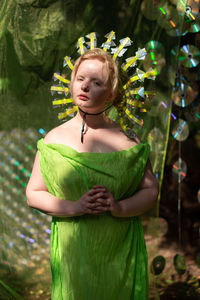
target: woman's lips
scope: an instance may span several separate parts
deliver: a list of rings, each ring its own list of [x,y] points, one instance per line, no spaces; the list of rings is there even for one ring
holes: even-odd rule
[[[84,100],[88,100],[89,98],[85,95],[82,94],[78,96],[80,98],[78,99]]]

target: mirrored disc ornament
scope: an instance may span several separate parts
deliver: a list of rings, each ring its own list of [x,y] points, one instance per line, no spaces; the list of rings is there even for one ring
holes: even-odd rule
[[[168,32],[175,29],[179,27],[179,15],[177,9],[173,6],[167,3],[164,3],[164,5],[160,5],[159,8],[159,14],[157,20],[158,24]]]
[[[148,143],[150,144],[152,152],[156,152],[157,154],[161,152],[162,152],[163,148],[164,141],[164,137],[162,133],[159,128],[155,128],[157,127],[154,128],[149,132],[148,137]]]
[[[164,148],[165,143],[164,142],[164,136],[160,129],[155,127],[149,132],[147,140],[151,148],[151,152],[150,156],[152,160],[153,162],[154,160],[154,167],[153,165],[154,170],[157,174],[157,171],[159,174],[161,167]]]
[[[153,40],[149,41],[149,42],[145,44],[145,50],[146,48],[147,52],[152,52],[150,51],[157,53],[158,55],[158,53],[163,55],[165,54],[165,50],[162,44],[162,43],[159,42],[154,40]]]
[[[166,261],[164,257],[162,256],[156,256],[153,260],[151,264],[151,268],[150,266],[151,271],[154,275],[158,275],[161,274],[165,267]]]
[[[184,5],[178,5],[181,3],[176,0],[171,1],[176,7],[175,9],[174,7],[172,13],[168,15],[168,28],[166,28],[166,31],[167,35],[174,37],[178,37],[182,35],[183,35],[183,31],[182,16],[184,15],[185,9]]]
[[[199,64],[200,58],[200,52],[198,48],[193,45],[184,45],[184,46],[180,48],[180,51],[178,57],[178,61],[185,67],[190,68],[195,67]]]
[[[157,70],[157,74],[159,74],[166,63],[165,57],[160,53],[156,53],[156,52],[151,50],[146,56],[143,62],[143,66],[145,71],[147,71],[152,68]]]
[[[186,121],[180,118],[176,121],[175,122],[173,127],[172,128],[172,132],[171,132],[174,138],[178,141],[182,141],[186,140],[189,134],[189,129],[188,125]]]
[[[170,29],[171,30],[166,30],[167,35],[174,37],[178,37],[184,34],[183,33],[183,32],[180,25],[179,26],[175,25],[175,26]]]
[[[168,98],[164,95],[161,93],[157,92],[155,96],[152,98],[151,103],[151,108],[149,112],[147,113],[151,116],[156,117],[161,117],[161,121],[163,120],[164,122],[164,117],[165,115],[168,111],[171,104],[170,102],[169,104],[169,98]],[[161,134],[157,132],[157,134],[158,134],[160,135]],[[155,132],[154,134],[156,134]]]
[[[176,254],[174,258],[174,265],[176,272],[180,275],[184,274],[186,270],[186,265],[185,260],[183,256],[179,254]]]
[[[178,85],[177,91],[174,91],[172,97],[173,101],[177,106],[184,107],[188,106],[195,98],[195,92],[191,87],[187,85],[182,82],[179,82],[179,87]]]
[[[168,222],[163,218],[151,218],[148,223],[147,228],[147,233],[153,237],[161,237],[165,235],[168,231]]]
[[[172,173],[173,171],[173,176],[178,180],[176,181],[181,182],[186,176],[187,170],[187,166],[185,162],[180,158],[173,164]]]

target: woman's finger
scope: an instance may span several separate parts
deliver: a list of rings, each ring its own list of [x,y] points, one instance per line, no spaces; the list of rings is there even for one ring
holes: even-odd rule
[[[89,203],[88,202],[87,207],[92,209],[97,207],[100,206],[99,203],[95,202],[91,203]]]
[[[107,208],[109,207],[103,206],[99,206],[94,209],[96,211],[101,211],[102,212],[110,210]]]
[[[92,189],[86,193],[87,196],[91,196],[95,194],[96,192],[96,190],[94,189]]]
[[[96,203],[101,204],[103,206],[109,206],[110,204],[108,200],[109,199],[98,198],[96,201]]]
[[[105,208],[105,207],[103,208],[99,209],[101,208],[96,209],[98,208],[92,210],[92,214],[100,214],[109,210]]]
[[[101,185],[96,185],[92,187],[94,188],[92,189],[100,189],[107,190],[105,186]]]
[[[99,192],[95,194],[92,196],[92,199],[95,200],[99,198],[104,198],[104,192]]]

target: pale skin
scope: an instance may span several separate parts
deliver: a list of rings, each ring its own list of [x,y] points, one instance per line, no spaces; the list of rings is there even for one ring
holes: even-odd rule
[[[130,217],[139,215],[150,209],[155,203],[158,193],[158,184],[152,172],[150,163],[148,161],[144,175],[137,192],[131,197],[120,201],[116,201],[111,193],[105,186],[97,185],[83,195],[76,202],[69,199],[60,199],[49,193],[40,170],[39,153],[37,152],[33,167],[31,176],[26,189],[27,202],[29,206],[38,209],[51,216],[65,217],[80,216],[86,214],[98,215],[108,210],[114,217]],[[80,137],[83,115],[79,110],[77,115],[69,121],[55,128],[48,133],[44,139],[44,143],[57,143],[67,145],[73,148],[79,152],[108,152],[119,151],[130,148],[140,142],[138,138],[130,139],[124,134],[119,126],[107,118],[104,113],[94,116],[87,115],[86,120],[86,129],[84,135],[84,143],[81,143]],[[79,106],[84,111],[92,113],[97,113],[105,109],[107,102],[112,102],[115,95],[111,91],[108,81],[108,72],[103,62],[99,59],[95,58],[82,61],[77,71],[72,87],[72,91],[75,104]]]

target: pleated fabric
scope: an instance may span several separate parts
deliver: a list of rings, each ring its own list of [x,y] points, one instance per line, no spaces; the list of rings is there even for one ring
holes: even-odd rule
[[[52,217],[51,229],[50,259],[52,274],[52,300],[148,300],[148,280],[147,255],[142,225],[139,217],[123,218],[114,217],[107,212],[97,216],[89,215],[70,217]],[[61,199],[76,201],[96,184],[105,185],[118,201],[129,197],[135,193],[142,179],[149,154],[150,148],[146,142],[133,146],[127,150],[118,151],[107,153],[97,153],[79,152],[66,145],[53,143],[45,144],[41,138],[38,144],[41,172],[49,192]]]

